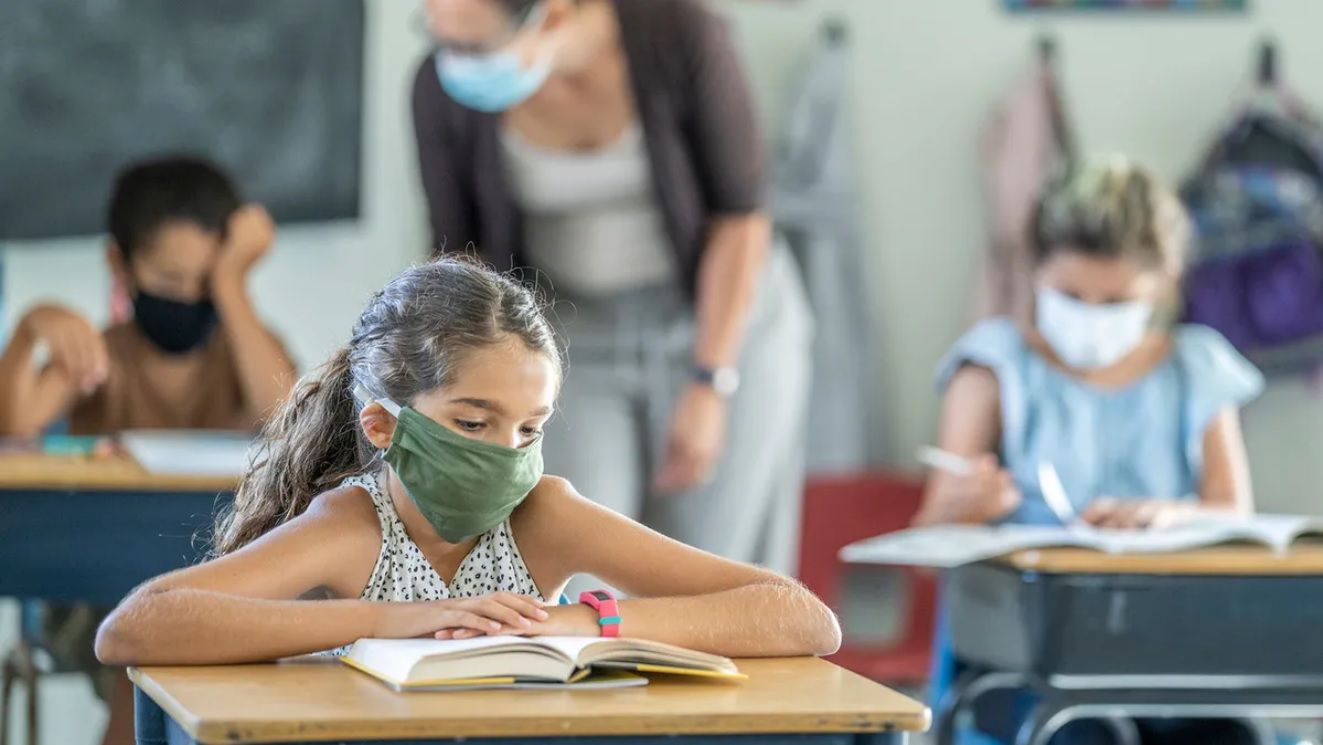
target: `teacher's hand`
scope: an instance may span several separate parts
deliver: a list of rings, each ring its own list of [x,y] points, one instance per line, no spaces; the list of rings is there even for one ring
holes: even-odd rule
[[[689,386],[678,400],[672,412],[664,459],[654,478],[654,487],[659,493],[674,493],[701,485],[709,481],[724,446],[727,411],[727,401],[709,386],[696,383]]]

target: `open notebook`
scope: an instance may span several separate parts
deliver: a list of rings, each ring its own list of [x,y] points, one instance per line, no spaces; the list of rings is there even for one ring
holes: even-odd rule
[[[248,453],[252,443],[251,436],[237,433],[206,430],[133,430],[122,433],[119,439],[125,450],[148,472],[159,475],[176,475],[230,477],[238,478],[246,472],[249,461]]]
[[[1223,517],[1203,515],[1171,527],[1153,530],[1119,530],[1097,529],[1085,525],[1063,526],[1012,525],[993,526],[971,525],[948,525],[909,529],[850,544],[841,551],[840,559],[854,563],[907,565],[948,568],[1006,555],[1021,550],[1055,547],[1079,547],[1110,553],[1169,553],[1228,543],[1260,544],[1281,554],[1297,541],[1309,537],[1323,537],[1323,521],[1310,517],[1282,515],[1259,515],[1251,517]]]
[[[730,659],[655,642],[633,639],[607,639],[588,637],[534,637],[495,636],[468,640],[396,639],[359,639],[340,660],[379,679],[398,690],[449,690],[483,688],[538,688],[571,686],[577,688],[612,688],[646,684],[646,679],[632,673],[666,673],[743,681],[744,677]]]

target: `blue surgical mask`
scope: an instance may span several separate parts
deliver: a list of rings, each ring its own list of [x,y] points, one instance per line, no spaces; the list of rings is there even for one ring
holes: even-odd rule
[[[1039,331],[1063,362],[1074,368],[1083,370],[1105,368],[1121,360],[1141,343],[1151,324],[1153,309],[1150,304],[1138,301],[1105,305],[1098,305],[1082,302],[1050,288],[1042,288],[1036,294],[1036,324]]]
[[[547,80],[550,70],[550,62],[544,59],[530,68],[525,68],[517,55],[511,52],[497,52],[481,55],[459,55],[442,51],[436,53],[434,57],[439,79],[446,93],[458,103],[468,108],[490,113],[505,111],[531,97]]]

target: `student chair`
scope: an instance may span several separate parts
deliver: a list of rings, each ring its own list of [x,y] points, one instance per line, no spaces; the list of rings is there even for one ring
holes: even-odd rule
[[[810,477],[806,486],[802,522],[799,579],[841,615],[844,638],[841,650],[830,659],[838,664],[874,680],[897,684],[919,684],[926,680],[932,654],[936,584],[933,574],[910,568],[894,568],[845,564],[836,557],[843,547],[858,540],[906,528],[919,507],[923,483],[916,477],[882,473],[865,474]],[[897,633],[880,639],[876,633],[887,613],[898,613]]]
[[[45,674],[54,672],[48,655],[43,654],[41,622],[42,606],[39,602],[25,600],[20,603],[20,640],[0,661],[0,745],[7,745],[12,715],[11,700],[16,684],[21,683],[27,691],[26,715],[26,745],[36,745],[40,742],[39,727],[39,680]]]

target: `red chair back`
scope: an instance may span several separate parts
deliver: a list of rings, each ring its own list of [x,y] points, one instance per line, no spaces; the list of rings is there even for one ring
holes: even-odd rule
[[[799,577],[804,584],[841,615],[844,638],[842,649],[831,658],[835,663],[878,681],[906,684],[922,683],[928,675],[933,636],[936,581],[932,574],[912,569],[843,564],[837,557],[841,548],[853,542],[908,527],[922,498],[922,482],[915,477],[881,473],[809,478],[803,508]],[[893,627],[896,633],[879,638],[879,627]]]

